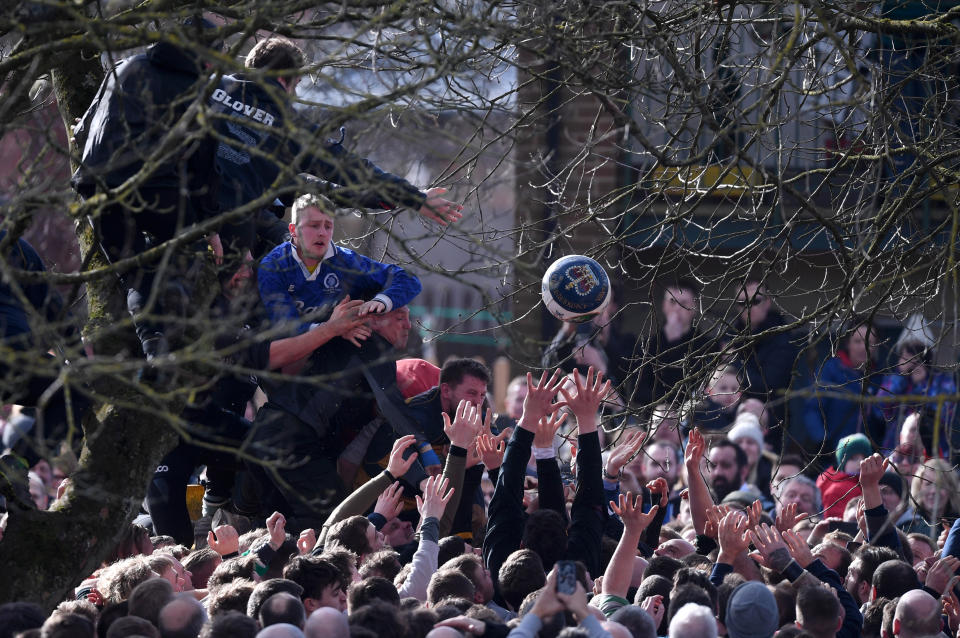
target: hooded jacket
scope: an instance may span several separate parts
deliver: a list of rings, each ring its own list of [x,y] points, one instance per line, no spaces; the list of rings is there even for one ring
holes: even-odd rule
[[[417,210],[426,202],[426,195],[404,179],[383,171],[371,162],[348,151],[343,145],[343,128],[339,140],[323,138],[324,128],[297,116],[286,92],[277,79],[237,75],[223,77],[220,86],[213,91],[209,99],[216,127],[222,138],[217,148],[217,162],[223,177],[221,204],[225,210],[241,206],[258,198],[268,189],[291,182],[296,173],[310,173],[340,187],[329,195],[340,201],[348,201],[356,207],[391,209],[401,205]],[[286,169],[290,175],[280,175]]]
[[[197,55],[166,42],[160,42],[149,47],[144,53],[127,58],[107,73],[94,100],[74,132],[82,151],[80,165],[72,177],[71,184],[82,197],[90,197],[98,190],[118,187],[139,172],[147,160],[156,161],[156,165],[139,185],[139,189],[168,190],[176,193],[186,189],[198,220],[210,216],[219,210],[217,203],[218,182],[215,164],[215,142],[197,121],[182,120],[190,107],[201,98],[207,80]]]

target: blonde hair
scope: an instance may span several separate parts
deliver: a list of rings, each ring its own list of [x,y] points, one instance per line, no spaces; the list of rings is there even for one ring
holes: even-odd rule
[[[126,559],[122,559],[104,568],[98,577],[97,588],[108,603],[118,603],[128,599],[134,588],[141,583],[157,576],[144,556],[135,556]]]
[[[960,513],[960,480],[950,464],[942,458],[931,458],[917,468],[911,483],[910,495],[917,507],[921,507],[921,492],[925,484],[933,483],[938,487],[944,488],[947,492],[947,502],[941,503],[939,512],[928,512],[930,517],[940,517],[947,508],[948,503],[955,513]],[[935,473],[935,477],[924,476],[929,472]]]
[[[315,208],[328,215],[333,216],[337,209],[336,205],[328,198],[319,194],[308,193],[300,196],[296,199],[292,207],[291,218],[292,223],[298,227],[300,218],[303,212],[309,208]]]

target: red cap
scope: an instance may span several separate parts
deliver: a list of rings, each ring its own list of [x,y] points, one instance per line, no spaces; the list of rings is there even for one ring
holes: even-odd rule
[[[397,382],[400,389],[405,398],[410,398],[439,385],[440,373],[440,368],[425,360],[416,358],[397,360]]]

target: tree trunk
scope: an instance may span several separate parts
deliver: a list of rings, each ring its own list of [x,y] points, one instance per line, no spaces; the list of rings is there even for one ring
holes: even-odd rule
[[[93,367],[88,382],[106,401],[84,419],[84,443],[77,472],[71,478],[67,493],[50,512],[12,506],[7,527],[0,545],[0,561],[4,566],[4,576],[0,581],[0,602],[30,600],[51,611],[60,601],[73,598],[73,588],[94,572],[113,548],[137,512],[156,466],[178,439],[167,419],[178,412],[178,401],[149,391],[146,387],[119,381],[112,373],[110,361]],[[74,56],[52,72],[53,83],[63,121],[69,127],[90,105],[103,75],[98,56]],[[99,354],[115,354],[134,341],[131,328],[129,343],[97,343],[98,329],[127,319],[123,295],[112,275],[87,284],[89,320],[84,332]],[[78,233],[84,254],[90,251],[92,238],[85,224],[80,224]],[[104,265],[95,255],[90,267]]]

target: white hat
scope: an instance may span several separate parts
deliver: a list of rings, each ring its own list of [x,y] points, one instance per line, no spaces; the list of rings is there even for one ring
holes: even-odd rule
[[[743,412],[736,416],[733,427],[727,432],[727,437],[730,441],[735,442],[739,439],[744,437],[748,437],[752,439],[762,448],[764,444],[763,435],[758,417],[754,414],[749,412]]]

